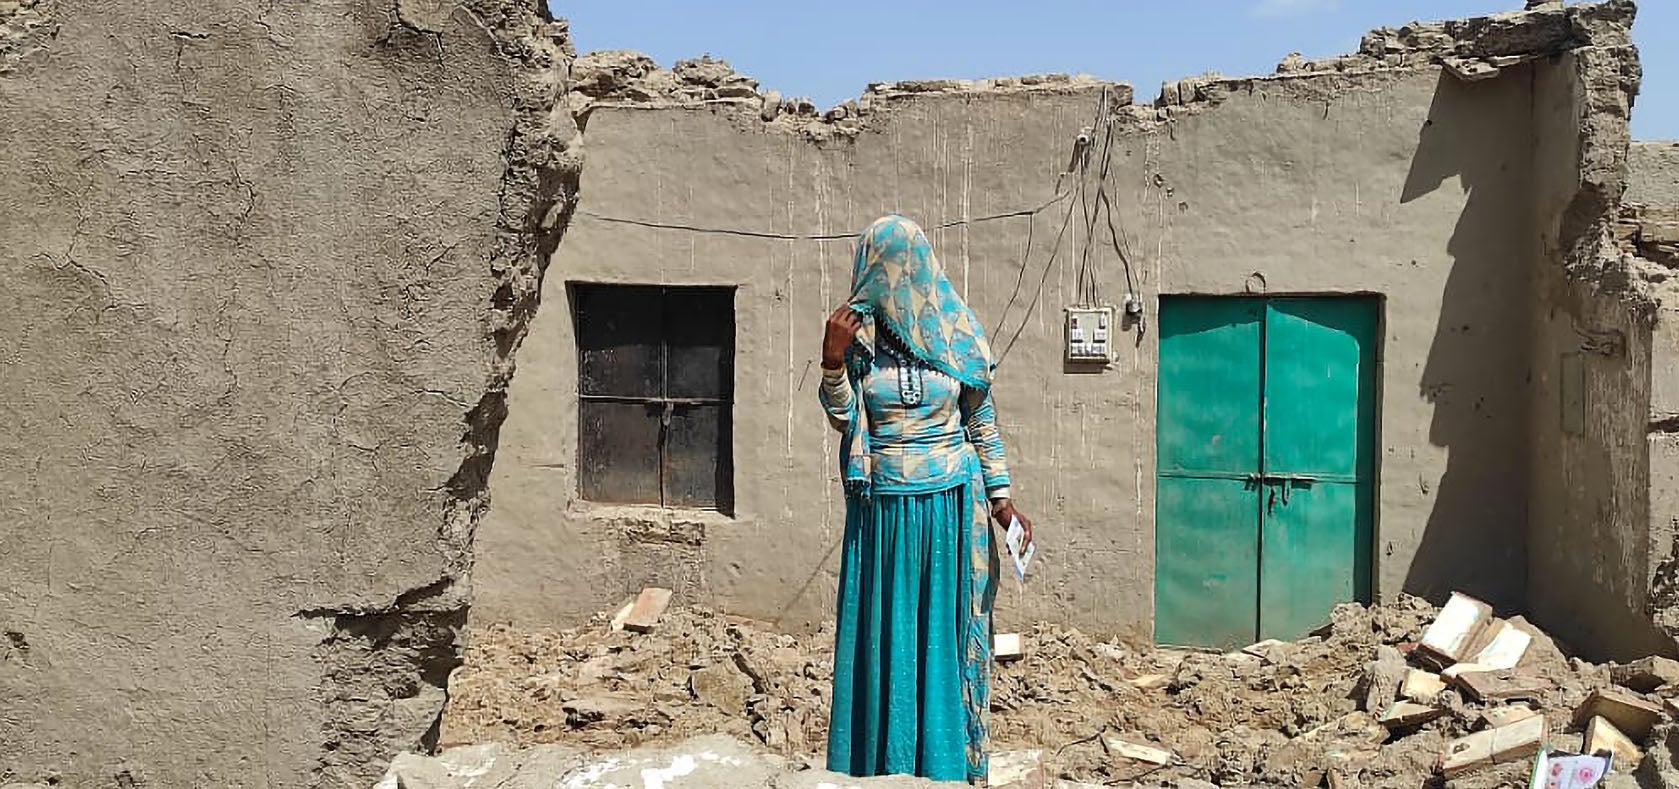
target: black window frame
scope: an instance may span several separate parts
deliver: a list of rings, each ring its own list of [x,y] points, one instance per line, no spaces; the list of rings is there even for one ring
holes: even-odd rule
[[[597,503],[715,511],[734,515],[733,428],[736,316],[734,286],[631,284],[574,281],[568,284],[577,352],[578,498]],[[652,468],[647,467],[648,425],[635,415],[638,406],[644,418],[657,420]],[[710,472],[693,461],[703,455],[692,448],[710,443]],[[631,340],[623,347],[609,344],[614,338]],[[657,351],[657,364],[647,357],[649,348]],[[709,485],[709,493],[697,496],[694,491]],[[697,337],[701,340],[692,346],[683,341]]]

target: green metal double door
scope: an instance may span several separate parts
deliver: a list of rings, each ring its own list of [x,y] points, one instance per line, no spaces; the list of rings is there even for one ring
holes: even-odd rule
[[[1369,297],[1163,297],[1159,315],[1155,628],[1157,642],[1170,645],[1233,648],[1266,638],[1293,639],[1321,625],[1336,602],[1369,601],[1374,502],[1376,365],[1381,302]]]

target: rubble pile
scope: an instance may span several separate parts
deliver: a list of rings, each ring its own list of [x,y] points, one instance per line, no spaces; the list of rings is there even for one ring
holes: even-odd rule
[[[1276,67],[1279,74],[1342,72],[1440,63],[1457,77],[1471,81],[1496,76],[1502,69],[1585,45],[1625,42],[1634,13],[1633,4],[1624,0],[1588,5],[1568,5],[1554,1],[1530,3],[1525,10],[1463,19],[1378,28],[1363,36],[1358,52],[1325,59],[1307,59],[1293,52]]]
[[[1497,618],[1485,604],[1459,594],[1441,609],[1409,596],[1380,607],[1340,606],[1322,630],[1295,642],[1265,641],[1225,654],[1136,647],[1045,624],[1021,635],[1022,655],[997,665],[992,684],[993,744],[998,751],[1040,751],[1049,778],[1098,785],[1176,786],[1423,787],[1524,786],[1540,747],[1568,753],[1614,752],[1614,780],[1679,787],[1673,754],[1679,746],[1666,693],[1679,693],[1679,662],[1654,657],[1624,665],[1601,666],[1578,660],[1521,617]],[[637,625],[626,609],[567,631],[527,632],[500,625],[480,632],[452,679],[442,733],[443,745],[498,741],[618,750],[717,733],[756,743],[793,763],[819,766],[825,743],[831,676],[831,631],[799,639],[746,620],[690,608],[672,608],[654,623]]]
[[[708,56],[678,61],[669,69],[660,68],[648,55],[628,50],[604,50],[584,54],[572,62],[569,104],[574,115],[584,119],[594,106],[605,103],[663,106],[717,105],[737,108],[743,117],[752,116],[776,129],[801,133],[813,139],[856,135],[864,128],[866,117],[876,112],[890,99],[916,94],[1031,91],[1084,88],[1105,84],[1113,90],[1115,104],[1126,105],[1132,101],[1130,86],[1121,83],[1104,83],[1087,76],[1048,74],[978,80],[932,79],[874,83],[860,96],[824,110],[807,97],[783,96],[779,91],[761,89],[758,81],[735,71],[726,61]]]
[[[1679,211],[1631,203],[1623,203],[1614,228],[1615,238],[1624,253],[1637,256],[1669,269],[1679,269]]]

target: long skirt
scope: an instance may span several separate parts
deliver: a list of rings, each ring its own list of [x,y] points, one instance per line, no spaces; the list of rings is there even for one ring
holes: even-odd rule
[[[849,498],[842,551],[828,769],[860,777],[902,773],[951,782],[984,777],[990,646],[990,594],[982,591],[983,606],[970,607],[975,590],[973,563],[975,502],[966,485],[936,493]]]

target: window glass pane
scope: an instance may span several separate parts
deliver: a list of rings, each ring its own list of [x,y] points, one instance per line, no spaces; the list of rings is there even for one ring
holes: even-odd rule
[[[667,436],[665,458],[665,499],[668,506],[711,507],[732,513],[732,443],[730,437],[731,407],[724,405],[674,406]]]
[[[581,394],[637,397],[654,397],[662,395],[661,289],[648,287],[578,284],[575,289],[580,370],[579,387]]]
[[[629,403],[581,401],[579,407],[579,475],[580,493],[584,499],[598,502],[660,504],[659,441],[662,405],[650,403]]]
[[[668,339],[667,395],[678,398],[727,398],[732,394],[734,335],[733,290],[723,288],[687,288],[668,291],[666,298],[666,322]]]

